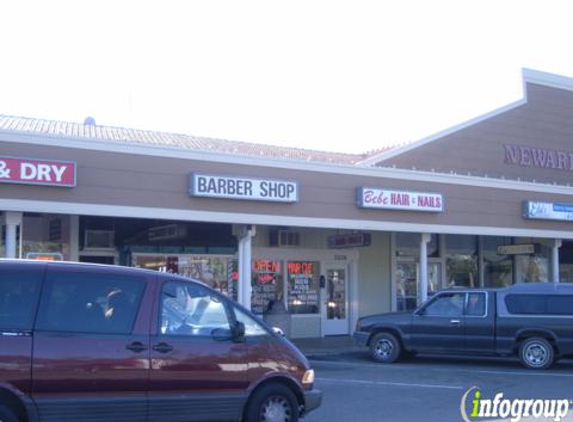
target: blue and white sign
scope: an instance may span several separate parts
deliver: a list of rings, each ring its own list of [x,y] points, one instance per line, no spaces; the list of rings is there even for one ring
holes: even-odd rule
[[[564,221],[573,221],[573,203],[555,203],[532,201],[524,201],[523,214],[524,218],[533,219],[553,220]]]
[[[190,195],[200,197],[261,201],[291,203],[298,202],[298,186],[297,182],[281,180],[258,179],[241,177],[200,174],[193,172],[190,176]]]

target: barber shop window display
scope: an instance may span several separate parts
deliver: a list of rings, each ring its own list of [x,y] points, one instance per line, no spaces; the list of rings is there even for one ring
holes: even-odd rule
[[[319,262],[305,261],[289,261],[287,265],[288,281],[288,309],[291,314],[315,314],[319,313],[319,287],[320,283]]]
[[[252,261],[252,289],[251,310],[256,314],[263,314],[269,311],[275,303],[283,300],[283,284],[282,261],[267,259],[256,259]]]
[[[171,273],[191,278],[202,282],[231,298],[236,300],[237,296],[237,281],[238,283],[237,262],[232,255],[225,255],[158,254],[148,253],[134,253],[132,259],[133,266]]]

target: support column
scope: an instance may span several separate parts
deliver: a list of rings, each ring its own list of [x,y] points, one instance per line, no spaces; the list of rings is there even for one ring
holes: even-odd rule
[[[252,276],[251,272],[252,252],[252,239],[256,233],[256,227],[248,225],[244,228],[239,238],[239,271],[238,294],[238,299],[239,303],[248,309],[251,309],[251,299],[252,291],[251,282]]]
[[[562,245],[562,240],[558,239],[554,239],[552,246],[552,275],[553,283],[560,283],[559,264],[559,249]]]
[[[423,303],[427,299],[428,295],[428,268],[427,249],[427,245],[431,239],[431,235],[427,233],[421,233],[420,250],[420,269],[419,280],[420,280],[418,296],[419,304]]]
[[[17,227],[22,225],[22,212],[5,212],[2,220],[2,224],[6,226],[6,251],[5,258],[17,258],[16,252],[17,250]]]
[[[73,215],[68,218],[70,218],[70,237],[69,241],[70,253],[69,260],[75,262],[79,261],[79,216]]]

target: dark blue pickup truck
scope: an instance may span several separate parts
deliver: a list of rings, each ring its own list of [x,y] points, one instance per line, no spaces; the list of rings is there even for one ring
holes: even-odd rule
[[[538,283],[532,284],[518,283],[510,287],[499,289],[452,289],[439,292],[413,312],[396,312],[362,317],[358,320],[354,337],[359,345],[368,347],[374,360],[385,363],[391,363],[406,355],[414,355],[419,352],[475,355],[518,356],[524,366],[534,369],[544,369],[550,367],[557,359],[573,355],[573,285],[567,284]]]

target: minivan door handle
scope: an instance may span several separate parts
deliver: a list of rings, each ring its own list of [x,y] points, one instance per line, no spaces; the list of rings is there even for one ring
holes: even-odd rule
[[[174,348],[170,345],[166,343],[163,342],[153,346],[152,349],[160,353],[167,353],[172,351],[173,349]]]
[[[140,353],[146,350],[147,350],[147,348],[142,342],[136,341],[132,343],[131,343],[126,346],[126,349],[132,351],[136,353]]]
[[[458,326],[462,325],[461,324],[461,321],[456,319],[451,319],[453,320],[450,320],[451,325]]]

